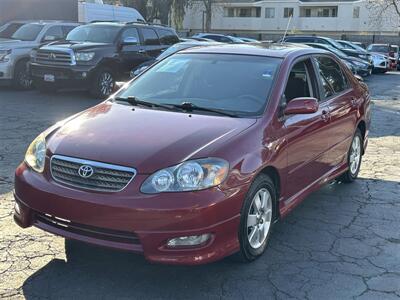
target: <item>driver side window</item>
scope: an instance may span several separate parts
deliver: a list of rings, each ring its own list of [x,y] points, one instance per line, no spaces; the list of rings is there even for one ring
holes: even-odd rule
[[[290,72],[284,94],[284,106],[292,100],[296,98],[303,97],[313,97],[312,87],[306,61],[302,61],[295,64]]]

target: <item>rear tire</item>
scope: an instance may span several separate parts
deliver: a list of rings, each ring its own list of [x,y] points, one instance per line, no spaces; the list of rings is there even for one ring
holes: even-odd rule
[[[27,66],[27,62],[25,61],[20,61],[22,62],[18,62],[15,68],[14,73],[13,85],[16,89],[21,90],[29,90],[31,89],[33,84]]]
[[[106,68],[102,68],[95,74],[94,78],[94,82],[91,88],[90,92],[94,97],[102,99],[108,98],[114,91],[115,89],[115,77],[113,73],[110,69]]]
[[[357,179],[360,169],[362,160],[363,150],[363,137],[360,130],[358,128],[354,136],[347,156],[348,164],[349,169],[344,174],[339,177],[339,181],[346,183],[351,183]]]
[[[276,189],[273,182],[269,176],[262,174],[255,179],[248,192],[244,201],[241,213],[241,217],[239,231],[238,235],[240,244],[240,251],[232,257],[234,260],[242,262],[251,262],[260,257],[265,252],[276,216]]]

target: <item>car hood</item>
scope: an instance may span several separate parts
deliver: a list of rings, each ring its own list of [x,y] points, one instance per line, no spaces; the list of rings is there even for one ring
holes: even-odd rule
[[[9,39],[5,39],[1,40],[0,38],[0,49],[15,49],[28,48],[32,48],[37,46],[37,43],[34,41],[25,41]]]
[[[112,44],[102,43],[82,42],[67,42],[63,41],[65,42],[57,42],[49,44],[41,48],[42,49],[49,50],[53,50],[57,48],[61,50],[69,49],[78,50],[93,50],[99,48],[110,47],[111,45]]]
[[[174,112],[139,108],[107,101],[87,110],[65,122],[47,135],[47,143],[49,155],[55,154],[91,160],[136,168],[139,174],[149,174],[159,169],[174,165],[189,159],[214,156],[211,149],[217,149],[218,144],[226,141],[256,123],[256,119],[235,118]]]

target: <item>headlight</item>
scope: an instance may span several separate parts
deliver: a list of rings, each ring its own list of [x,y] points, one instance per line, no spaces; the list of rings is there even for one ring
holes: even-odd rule
[[[89,61],[93,59],[95,55],[95,53],[93,52],[78,52],[76,53],[75,54],[75,59],[78,61]]]
[[[226,179],[230,165],[224,160],[216,158],[207,158],[184,162],[176,166],[171,167],[158,171],[145,180],[141,187],[141,192],[151,194],[166,192],[196,191],[219,185]]]
[[[31,168],[37,172],[42,173],[44,169],[45,160],[46,152],[46,143],[44,134],[42,133],[36,138],[34,140],[29,146],[26,153],[25,157],[25,161]]]
[[[8,62],[9,60],[9,54],[11,54],[11,49],[0,49],[0,62]]]

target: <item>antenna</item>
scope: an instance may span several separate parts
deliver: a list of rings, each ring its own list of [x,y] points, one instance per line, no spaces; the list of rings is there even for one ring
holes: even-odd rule
[[[293,15],[292,13],[289,17],[289,18],[285,32],[281,42],[281,44],[285,43],[285,39],[287,35],[287,33],[289,29],[290,24],[293,16]]]

